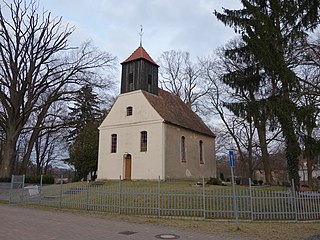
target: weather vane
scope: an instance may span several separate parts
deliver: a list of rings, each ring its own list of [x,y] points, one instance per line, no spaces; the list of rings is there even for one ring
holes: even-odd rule
[[[140,25],[140,33],[139,31],[140,39],[140,47],[142,47],[142,41],[143,31],[143,27],[144,26]]]

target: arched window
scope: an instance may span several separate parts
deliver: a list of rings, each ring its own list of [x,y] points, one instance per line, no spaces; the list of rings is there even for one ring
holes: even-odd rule
[[[133,113],[133,108],[134,107],[131,106],[127,107],[126,111],[127,109],[127,116],[131,116]]]
[[[199,154],[200,164],[204,164],[203,153],[203,142],[201,139],[199,142]]]
[[[143,131],[141,132],[140,151],[142,152],[146,152],[147,150],[147,131]]]
[[[111,153],[116,153],[117,149],[117,134],[112,134],[111,137]]]
[[[186,162],[186,151],[185,142],[185,138],[183,135],[181,138],[180,148],[180,152],[181,162]]]

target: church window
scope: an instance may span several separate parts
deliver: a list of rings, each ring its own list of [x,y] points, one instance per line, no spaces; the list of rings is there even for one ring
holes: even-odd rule
[[[117,134],[112,134],[111,137],[111,153],[116,153],[117,149]]]
[[[128,81],[129,85],[129,90],[133,90],[133,73],[129,73],[129,77]]]
[[[132,106],[128,106],[130,107],[127,107],[127,116],[131,116],[133,114],[133,110]]]
[[[140,149],[141,152],[146,152],[147,150],[147,131],[142,131],[141,134]]]
[[[180,148],[180,152],[181,162],[186,162],[186,151],[185,142],[185,138],[183,135],[181,138]]]
[[[199,142],[199,152],[200,164],[204,164],[203,153],[203,142],[201,139]]]

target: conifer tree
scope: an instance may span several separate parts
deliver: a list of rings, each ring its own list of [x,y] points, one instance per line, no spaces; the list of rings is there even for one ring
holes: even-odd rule
[[[261,152],[261,157],[264,167],[266,183],[271,183],[272,181],[271,169],[269,159],[268,146],[266,134],[267,134],[267,124],[268,116],[267,114],[269,106],[268,98],[270,95],[270,89],[269,89],[260,83],[267,81],[268,77],[263,70],[260,65],[255,59],[253,54],[248,50],[242,41],[234,40],[227,45],[222,51],[223,56],[219,56],[228,71],[222,77],[223,82],[234,90],[233,98],[224,104],[233,114],[244,119],[249,123],[253,123],[257,131],[259,139]],[[253,172],[251,161],[249,161],[249,172]]]
[[[101,120],[102,114],[99,107],[99,102],[97,98],[97,94],[94,93],[92,87],[87,85],[80,89],[77,95],[74,99],[74,106],[70,108],[71,112],[69,115],[69,124],[72,129],[70,133],[69,138],[72,142],[69,148],[69,158],[67,162],[74,166],[80,178],[85,178],[90,173],[95,173],[97,169],[98,156],[99,134],[98,128]]]
[[[234,10],[224,9],[224,13],[214,12],[215,16],[225,24],[233,28],[236,32],[241,33],[242,39],[246,45],[244,51],[248,50],[252,53],[271,79],[272,94],[269,98],[272,107],[269,114],[280,123],[286,144],[286,153],[289,177],[294,180],[296,186],[299,187],[299,183],[298,166],[299,162],[298,158],[301,152],[296,133],[296,124],[299,113],[299,109],[293,100],[299,94],[300,86],[299,79],[293,70],[294,58],[292,54],[294,49],[306,42],[307,31],[313,30],[318,25],[319,19],[319,3],[315,0],[304,1],[300,0],[241,0],[243,8],[239,10]]]

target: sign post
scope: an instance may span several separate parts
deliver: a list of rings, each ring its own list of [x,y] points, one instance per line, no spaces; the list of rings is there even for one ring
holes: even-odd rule
[[[234,151],[232,150],[229,151],[230,165],[232,181],[232,188],[234,204],[234,210],[235,218],[237,229],[239,229],[238,218],[237,202],[235,190],[234,177]]]

